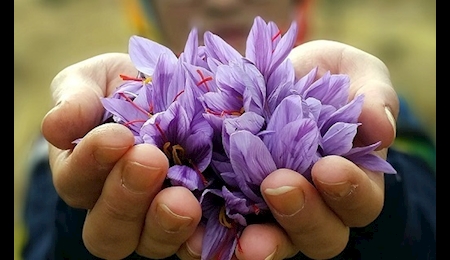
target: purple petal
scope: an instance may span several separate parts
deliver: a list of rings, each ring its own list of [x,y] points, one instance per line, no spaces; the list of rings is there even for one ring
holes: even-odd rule
[[[115,98],[101,98],[101,101],[106,110],[113,114],[116,118],[118,123],[128,124],[127,125],[134,133],[138,133],[144,122],[148,120],[150,116],[149,112],[146,112],[144,109],[137,107],[137,105],[132,102],[119,99]]]
[[[195,166],[201,173],[207,168],[210,163],[212,155],[212,129],[210,125],[205,121],[204,128],[195,132],[190,134],[182,145],[185,149],[187,155]]]
[[[202,191],[202,192],[199,198],[199,202],[201,206],[202,210],[202,216],[207,219],[208,219],[212,218],[214,214],[218,214],[216,212],[219,208],[223,206],[224,202],[223,198],[222,191],[221,189],[213,188],[207,188]]]
[[[270,74],[271,74],[273,70],[279,66],[286,58],[291,51],[294,46],[298,33],[298,26],[296,22],[292,22],[289,28],[286,32],[281,38],[279,42],[277,42],[276,46],[274,49],[271,62]],[[273,40],[273,35],[272,38]]]
[[[278,105],[272,114],[271,119],[267,124],[267,130],[272,130],[276,132],[283,128],[287,124],[291,122],[295,121],[304,117],[302,99],[302,97],[298,95],[291,95],[282,100]]]
[[[360,165],[363,167],[373,171],[377,171],[394,174],[398,172],[387,162],[387,161],[376,155],[372,152],[381,144],[381,140],[375,143],[367,146],[359,147],[355,147],[345,154],[343,156],[352,161],[356,164]]]
[[[224,64],[228,64],[231,61],[236,61],[242,59],[242,55],[235,49],[220,37],[208,31],[204,33],[204,38],[205,52],[208,57],[211,57],[219,61]]]
[[[272,36],[268,30],[266,30],[267,26],[266,22],[259,16],[255,18],[249,34],[247,40],[245,57],[254,63],[264,76],[270,65],[273,48],[272,47]]]
[[[197,172],[191,168],[187,166],[181,165],[175,165],[170,167],[167,174],[167,178],[170,179],[172,185],[177,186],[183,186],[191,190],[200,190],[204,189],[205,185],[204,180],[201,175],[201,174]]]
[[[188,80],[191,82],[193,87],[195,86],[195,92],[198,93],[202,94],[213,91],[217,91],[216,76],[214,73],[209,70],[202,67],[201,67],[186,63],[183,63],[184,67],[185,67]]]
[[[316,78],[318,70],[318,67],[314,67],[309,73],[299,79],[295,84],[295,88],[297,92],[306,98],[307,98],[305,94],[305,93],[312,84]]]
[[[267,97],[268,95],[267,101],[270,113],[272,113],[277,105],[286,97],[293,94],[295,89],[294,85],[295,73],[292,63],[288,60],[284,61],[272,74],[267,83]]]
[[[330,127],[323,137],[322,143],[323,151],[323,156],[334,154],[335,155],[341,155],[346,153],[352,148],[353,144],[353,140],[357,132],[357,127],[361,124],[353,124],[341,122],[337,122],[337,123]]]
[[[225,204],[227,216],[234,220],[238,223],[243,226],[247,226],[247,222],[244,216],[255,212],[255,208],[251,205],[245,195],[241,192],[232,192],[228,190],[226,186],[222,186],[222,194],[225,201]]]
[[[267,175],[277,169],[275,163],[272,158],[270,153],[265,145],[260,138],[245,130],[240,130],[230,135],[230,158],[233,168],[237,175],[242,175],[248,183],[259,185]]]
[[[180,59],[181,59],[185,62],[192,64],[196,64],[196,63],[198,59],[198,48],[199,44],[198,37],[198,29],[194,27],[195,28],[192,28],[188,36],[183,53],[183,57],[182,59],[180,54]]]
[[[224,92],[210,92],[204,94],[201,98],[208,110],[207,112],[213,114],[217,116],[230,115],[235,114],[235,116],[239,115],[242,107],[243,106],[242,101],[235,97],[231,96]]]
[[[152,100],[155,113],[156,112],[161,112],[166,110],[173,101],[176,95],[183,90],[184,86],[180,89],[177,85],[176,88],[169,88],[170,83],[174,74],[174,71],[176,67],[176,63],[170,63],[168,59],[166,54],[161,54],[158,59],[152,81],[153,85],[153,98]],[[174,75],[180,75],[178,73]]]
[[[278,168],[289,168],[303,174],[311,164],[316,155],[319,144],[320,133],[314,120],[308,119],[300,119],[295,121],[291,122],[286,125],[271,138],[265,137],[264,141],[267,145]]]
[[[220,224],[219,219],[219,209],[217,209],[215,213],[208,220],[206,225],[205,232],[203,239],[202,255],[201,258],[204,259],[230,260],[234,252],[235,248],[237,244],[237,238],[241,231],[239,231],[234,228],[228,228]]]
[[[230,143],[230,135],[235,132],[239,130],[247,130],[253,134],[257,134],[262,128],[265,122],[263,117],[255,113],[247,112],[240,116],[235,118],[229,118],[223,121],[222,136],[222,144],[227,155],[229,155]]]
[[[348,95],[350,84],[350,80],[348,75],[342,74],[331,74],[328,70],[328,72],[316,81],[309,87],[308,87],[304,93],[304,97],[314,97],[320,100],[324,104],[328,104],[338,108],[347,103]]]
[[[357,123],[360,114],[361,114],[364,97],[363,95],[358,95],[352,100],[348,103],[337,110],[330,115],[328,115],[328,118],[324,121],[322,125],[319,125],[321,129],[323,135],[327,130],[330,127],[337,122]]]
[[[153,75],[154,70],[156,66],[157,61],[160,55],[164,53],[167,54],[166,59],[171,63],[176,63],[177,58],[173,52],[167,47],[156,42],[150,40],[146,38],[134,35],[130,37],[129,44],[129,53],[131,60],[137,69],[141,72],[147,75]]]
[[[369,170],[374,171],[390,174],[394,174],[398,172],[387,162],[387,161],[376,155],[371,153],[367,154],[365,154],[355,158],[352,156],[347,157],[356,164]]]

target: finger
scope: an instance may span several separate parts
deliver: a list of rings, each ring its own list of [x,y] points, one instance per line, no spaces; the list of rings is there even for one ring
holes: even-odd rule
[[[396,131],[395,119],[397,118],[399,110],[399,102],[397,94],[392,85],[387,67],[381,60],[372,55],[354,47],[339,42],[323,40],[318,40],[302,44],[293,49],[289,56],[293,63],[297,75],[300,76],[306,75],[311,69],[318,67],[318,73],[317,77],[321,77],[325,72],[329,71],[334,74],[347,74],[350,78],[351,83],[349,97],[351,99],[360,94],[366,95],[361,115],[359,119],[362,124],[359,128],[358,133],[358,138],[359,142],[366,145],[381,141],[379,149],[389,147],[395,139]],[[373,131],[376,127],[377,131]]]
[[[150,258],[154,258],[158,259],[167,257],[175,254],[183,243],[194,233],[202,215],[202,211],[198,201],[191,191],[183,187],[170,187],[162,190],[154,199],[147,214],[144,229],[136,252],[140,255]]]
[[[121,259],[131,254],[136,248],[139,242],[141,231],[144,225],[145,218],[151,202],[161,188],[167,172],[168,166],[167,158],[155,146],[146,144],[141,144],[135,146],[126,153],[117,163],[107,178],[101,194],[96,204],[89,212],[86,218],[83,230],[83,240],[88,250],[93,254],[98,257],[106,259]]]
[[[92,208],[100,195],[105,179],[118,160],[134,145],[134,138],[129,129],[119,124],[114,123],[101,125],[85,136],[75,148],[72,153],[52,147],[49,152],[50,164],[53,176],[53,180],[55,188],[62,199],[69,205],[76,208]]]
[[[366,173],[356,165],[344,158],[337,156],[327,156],[315,163],[312,169],[312,175],[313,181],[316,187],[320,192],[327,205],[338,215],[345,225],[352,227],[361,227],[369,224],[378,217],[383,207],[384,199],[384,177],[383,173],[366,171]]]
[[[300,174],[294,171],[286,169],[279,169],[267,176],[261,184],[261,190],[264,198],[278,223],[283,227],[294,246],[293,250],[300,251],[308,257],[321,259],[334,257],[342,251],[348,242],[349,236],[349,229],[325,203],[313,185],[305,178]]]
[[[52,144],[58,148],[63,149],[68,149],[73,147],[72,141],[83,136],[91,129],[100,123],[104,110],[99,97],[104,97],[111,93],[122,82],[118,74],[137,73],[132,64],[128,55],[124,54],[109,53],[96,56],[73,65],[66,68],[57,75],[52,81],[51,86],[54,101],[57,105],[44,116],[41,125],[41,130],[45,138]]]
[[[397,94],[391,83],[389,71],[385,64],[381,60],[376,57],[351,46],[347,46],[342,53],[341,64],[341,72],[349,75],[351,80],[350,93],[349,98],[351,99],[358,95],[364,95],[364,101],[361,114],[359,120],[362,124],[358,129],[357,139],[360,144],[367,145],[382,141],[378,149],[387,148],[393,143],[396,135],[396,120],[399,110],[399,102]],[[377,128],[377,132],[372,130]]]
[[[398,106],[399,100],[394,90],[389,88],[384,91],[377,90],[383,83],[371,81],[367,81],[365,86],[362,87],[357,91],[357,95],[364,94],[364,101],[361,113],[358,120],[362,123],[358,128],[358,132],[354,143],[359,146],[362,145],[369,145],[380,141],[381,143],[377,150],[378,150],[390,147],[394,141],[396,136],[396,121],[399,109]],[[397,101],[389,101],[391,100],[397,100]]]
[[[201,258],[202,246],[205,229],[204,225],[199,224],[193,234],[189,238],[179,249],[176,254],[182,260],[200,260]]]
[[[296,253],[293,249],[294,247],[284,231],[283,231],[281,227],[275,224],[254,224],[246,227],[239,238],[239,245],[235,251],[236,257],[239,259],[251,260],[268,259],[283,259],[294,256]]]

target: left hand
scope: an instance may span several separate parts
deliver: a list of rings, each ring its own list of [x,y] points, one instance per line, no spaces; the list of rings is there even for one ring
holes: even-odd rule
[[[279,224],[255,224],[247,226],[239,239],[239,247],[235,252],[235,259],[282,259],[294,256],[300,252],[313,259],[322,259],[331,258],[342,252],[348,243],[350,228],[367,226],[377,218],[384,206],[384,176],[382,172],[374,172],[361,168],[345,158],[338,156],[327,156],[318,161],[312,168],[313,184],[297,172],[286,169],[279,169],[269,175],[261,184],[261,191],[278,223]],[[316,66],[319,66],[319,78],[327,71],[349,75],[351,80],[350,100],[357,94],[365,94],[365,100],[360,118],[362,124],[359,128],[355,143],[370,144],[381,141],[377,154],[386,160],[387,150],[395,138],[395,120],[399,110],[399,100],[389,78],[389,72],[384,63],[374,56],[348,45],[331,41],[312,41],[296,47],[290,55],[298,76],[304,75]],[[192,252],[201,252],[201,243],[192,236],[187,242]],[[195,259],[183,252],[183,248],[177,253],[185,259]]]

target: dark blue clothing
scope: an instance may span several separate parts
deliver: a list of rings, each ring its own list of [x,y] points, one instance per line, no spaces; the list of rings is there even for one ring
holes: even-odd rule
[[[385,174],[385,202],[382,212],[374,222],[364,228],[352,228],[349,242],[345,250],[333,259],[406,259],[429,260],[436,259],[436,182],[435,167],[433,163],[414,153],[407,153],[391,147],[387,159],[398,172],[396,175]],[[29,238],[22,252],[24,260],[98,259],[90,254],[84,246],[82,239],[82,229],[86,211],[69,207],[57,194],[53,186],[47,157],[43,156],[35,162],[31,172],[30,186],[26,200],[25,219],[26,228],[29,232]],[[421,138],[429,144],[429,139],[422,133],[420,129],[402,116],[407,114],[400,114],[397,134]],[[126,259],[145,259],[134,254]],[[302,254],[291,259],[307,259]],[[166,259],[179,259],[175,256]]]

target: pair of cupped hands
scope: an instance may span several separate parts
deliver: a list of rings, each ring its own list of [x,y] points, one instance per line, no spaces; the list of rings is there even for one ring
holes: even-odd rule
[[[150,258],[163,258],[176,254],[183,260],[200,258],[204,227],[200,225],[201,209],[198,201],[188,189],[181,187],[161,188],[169,166],[166,156],[157,147],[147,144],[134,145],[133,134],[124,126],[116,123],[100,124],[104,110],[99,97],[109,96],[121,82],[119,74],[136,75],[137,71],[126,53],[109,53],[96,56],[67,67],[55,76],[51,84],[55,106],[43,118],[41,129],[44,136],[50,144],[49,155],[54,185],[59,196],[71,207],[88,209],[83,229],[83,242],[92,254],[104,259],[120,259],[134,253]],[[261,184],[261,191],[276,220],[276,224],[253,224],[246,227],[239,239],[239,249],[235,253],[234,259],[282,259],[295,256],[299,251],[311,258],[319,259],[330,258],[342,252],[348,243],[350,228],[366,226],[376,219],[384,205],[384,173],[367,171],[341,156],[329,156],[321,159],[312,168],[312,183],[296,172],[286,169],[279,169],[270,174]],[[349,100],[360,93],[365,95],[356,142],[366,145],[381,141],[377,154],[386,159],[387,150],[395,138],[395,122],[399,109],[399,100],[391,82],[388,69],[380,59],[357,48],[339,42],[319,40],[305,43],[293,49],[289,57],[293,62],[297,75],[304,75],[318,65],[320,77],[327,71],[349,75],[351,80]],[[84,137],[74,148],[73,140]]]

